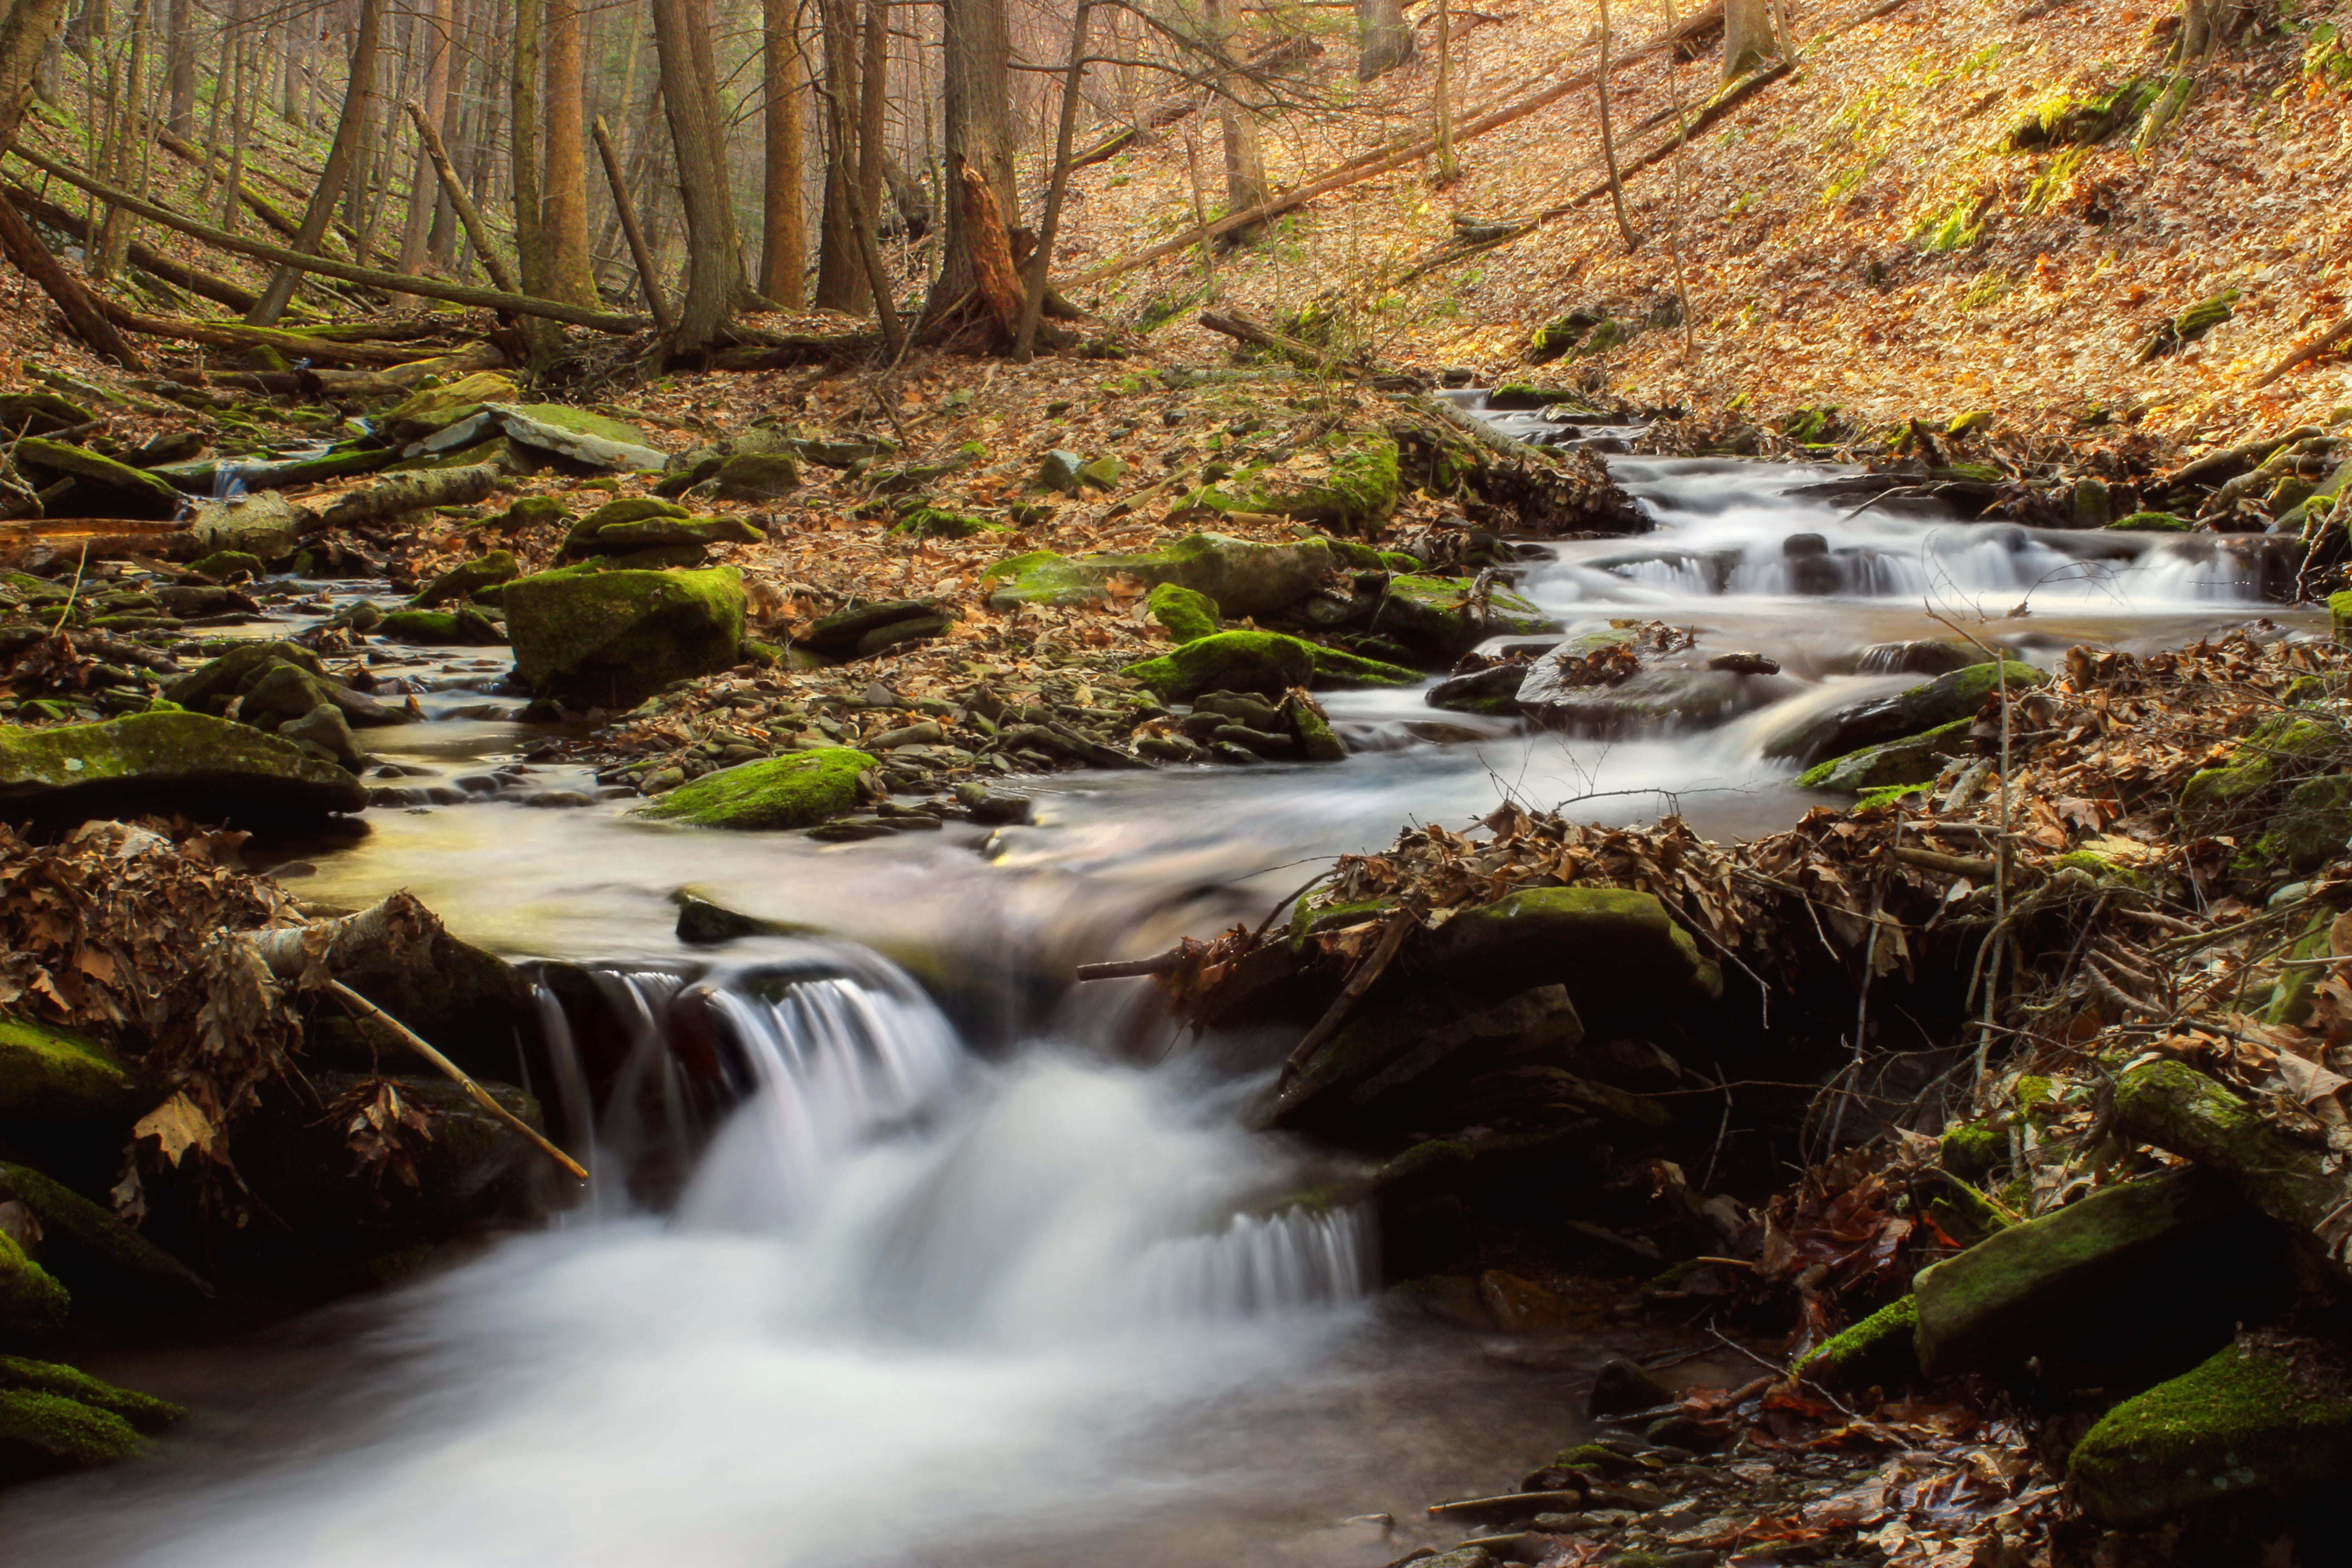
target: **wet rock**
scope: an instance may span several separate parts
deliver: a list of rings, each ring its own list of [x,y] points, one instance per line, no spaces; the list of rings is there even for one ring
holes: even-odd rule
[[[1950,639],[1928,638],[1875,644],[1864,649],[1857,661],[1856,673],[1864,675],[1896,674],[1941,675],[1969,667],[1992,662],[1989,655],[1969,644]]]
[[[219,714],[232,698],[238,696],[277,667],[286,666],[315,677],[323,673],[316,654],[298,644],[282,641],[246,643],[163,684],[164,697],[188,710]]]
[[[1921,1369],[1933,1379],[1971,1371],[2008,1372],[2038,1356],[2050,1377],[2093,1384],[2144,1360],[2201,1357],[2226,1337],[2238,1314],[2273,1283],[2278,1238],[2227,1184],[2207,1173],[2189,1172],[2148,1178],[2102,1190],[2064,1209],[2001,1231],[1958,1256],[1922,1270],[1915,1282],[1918,1318],[1916,1341]]]
[[[968,781],[955,784],[953,791],[955,798],[970,814],[973,822],[987,826],[1025,823],[1030,820],[1034,804],[1028,797],[993,791],[980,783]]]
[[[723,460],[715,473],[717,499],[757,501],[779,498],[799,488],[802,480],[798,460],[790,452],[755,453],[740,451]]]
[[[1596,1373],[1586,1408],[1588,1416],[1597,1419],[1675,1403],[1675,1391],[1648,1371],[1624,1357],[1612,1357],[1605,1361]]]
[[[1517,695],[1528,673],[1528,665],[1505,662],[1442,681],[1427,693],[1425,700],[1432,707],[1507,718],[1521,711]]]
[[[2299,1237],[2315,1233],[2346,1198],[2342,1179],[2327,1171],[2328,1155],[2287,1135],[2229,1089],[2179,1062],[2158,1062],[2134,1068],[2123,1075],[2116,1089],[2115,1113],[2117,1132],[2192,1160],[2228,1183],[2247,1202]]]
[[[1797,1368],[1806,1376],[1839,1388],[1858,1390],[1875,1385],[1891,1385],[1919,1375],[1916,1337],[1919,1313],[1915,1296],[1907,1296],[1881,1309],[1818,1346]]]
[[[1521,597],[1499,587],[1491,588],[1482,604],[1475,601],[1475,580],[1400,574],[1391,576],[1371,626],[1433,660],[1450,664],[1491,637],[1536,635],[1560,631],[1560,624]]]
[[[1300,694],[1293,693],[1288,704],[1291,730],[1297,742],[1301,757],[1307,762],[1327,763],[1343,761],[1348,754],[1346,747],[1330,726],[1327,716],[1318,706]]]
[[[1219,629],[1220,609],[1214,599],[1174,583],[1163,582],[1151,588],[1147,603],[1150,615],[1181,645],[1213,635]]]
[[[1890,786],[1931,784],[1940,773],[1948,759],[1967,752],[1971,721],[1962,719],[1915,737],[1866,748],[1818,764],[1802,773],[1797,781],[1801,788],[1860,792]]]
[[[1587,1026],[1633,1016],[1645,1017],[1711,1002],[1721,995],[1721,973],[1653,895],[1617,889],[1570,887],[1520,890],[1486,907],[1457,916],[1419,944],[1417,968],[1435,977],[1517,991],[1560,984]]]
[[[311,513],[292,504],[274,490],[262,490],[224,500],[198,504],[187,523],[188,531],[207,552],[231,552],[249,555],[264,562],[278,560],[292,553],[299,544],[304,529],[314,521]]]
[[[96,1041],[68,1030],[19,1017],[0,1017],[0,1121],[102,1120],[128,1116],[144,1109],[152,1099],[131,1069]]]
[[[1070,606],[1102,603],[1113,578],[1129,577],[1154,586],[1165,583],[1189,588],[1213,600],[1223,616],[1234,618],[1261,616],[1297,603],[1318,588],[1335,563],[1331,543],[1318,538],[1265,544],[1208,533],[1196,533],[1158,550],[1066,557],[1045,551],[1010,558],[989,569],[995,584],[987,603],[1000,613],[1024,603]]]
[[[369,759],[341,711],[332,703],[322,701],[300,718],[279,724],[276,731],[280,737],[307,748],[313,748],[341,766],[356,773]]]
[[[293,742],[193,711],[138,714],[100,723],[34,730],[0,729],[0,805],[44,816],[133,816],[150,812],[174,812],[192,816],[222,813],[239,820],[257,823],[362,809],[366,790],[349,772],[306,755]]]
[[[1711,728],[1787,698],[1801,689],[1796,681],[1778,675],[1688,668],[1647,668],[1612,685],[1565,686],[1559,679],[1559,665],[1547,660],[1530,670],[1516,695],[1521,710],[1548,725],[1598,738],[1615,738],[1640,733]]]
[[[2338,1496],[2352,1480],[2352,1391],[2343,1377],[2341,1350],[2305,1344],[2302,1357],[2291,1356],[2296,1345],[2256,1342],[2227,1344],[2193,1370],[2116,1405],[2086,1434],[2069,1458],[2068,1472],[2087,1514],[2114,1529],[2140,1530],[2197,1507],[2235,1497],[2267,1494]]]
[[[1806,767],[1871,746],[1926,732],[1963,719],[1973,719],[1995,691],[2005,686],[2011,693],[2048,684],[2049,675],[2036,668],[2014,661],[1972,665],[1886,697],[1867,700],[1819,715],[1770,739],[1763,750],[1768,757],[1794,760]]]
[[[509,640],[499,625],[467,603],[454,610],[403,609],[385,615],[375,628],[386,639],[422,646],[470,647],[498,646]]]
[[[199,574],[225,581],[232,581],[241,578],[257,578],[267,572],[267,563],[258,556],[243,551],[224,548],[201,557],[191,563],[190,570]]]
[[[12,1236],[0,1230],[0,1336],[32,1338],[49,1334],[64,1324],[71,1306],[66,1289],[33,1259]]]
[[[732,667],[740,659],[745,605],[740,572],[721,567],[681,572],[556,570],[508,584],[503,598],[517,673],[540,694],[576,707],[631,708],[674,680],[714,673]]]
[[[451,600],[470,598],[491,587],[511,581],[520,574],[516,559],[510,552],[499,549],[439,574],[410,602],[415,608],[428,609]]]
[[[1562,986],[1544,985],[1483,1007],[1475,994],[1450,987],[1428,991],[1361,1012],[1311,1054],[1253,1116],[1259,1127],[1341,1129],[1378,1118],[1393,1107],[1423,1109],[1437,1086],[1461,1081],[1501,1067],[1564,1064],[1583,1035],[1583,1026]]]
[[[189,1302],[212,1295],[211,1287],[186,1266],[104,1208],[29,1166],[0,1162],[0,1201],[21,1203],[37,1220],[41,1233],[40,1247],[45,1265],[79,1294],[142,1313],[152,1311],[159,1303]]]
[[[670,790],[632,815],[701,826],[745,830],[784,830],[809,827],[855,810],[861,799],[860,776],[877,764],[867,752],[844,748],[825,748],[722,770]]]

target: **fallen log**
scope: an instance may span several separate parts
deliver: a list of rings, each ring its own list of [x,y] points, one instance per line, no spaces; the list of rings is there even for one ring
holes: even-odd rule
[[[594,120],[592,131],[615,205],[615,209],[637,270],[640,289],[658,331],[666,337],[672,331],[673,321],[660,288],[656,265],[640,223],[616,148],[600,113]]]
[[[259,298],[254,292],[230,281],[187,267],[133,237],[126,253],[131,265],[174,286],[241,312],[250,310]],[[24,214],[88,244],[89,240],[89,226],[83,216],[18,184],[5,186],[5,196]]]
[[[63,163],[18,145],[11,149],[28,163],[124,210],[221,248],[301,271],[362,284],[389,292],[412,294],[488,310],[539,317],[617,335],[631,335],[649,326],[648,319],[374,268],[245,238],[187,218],[128,192],[104,184]]]
[[[418,100],[411,98],[404,106],[418,130],[420,140],[441,185],[494,288],[511,292],[515,288],[513,277],[492,242],[488,228],[465,185],[450,163],[436,129]]]
[[[1329,356],[1304,342],[1265,329],[1238,314],[1208,310],[1198,315],[1199,324],[1248,345],[1281,354],[1306,369],[1330,374],[1341,367]]]
[[[94,560],[114,560],[141,554],[166,561],[192,561],[214,548],[178,523],[152,520],[117,519],[35,520],[0,522],[0,551],[14,552],[45,546],[66,553],[79,553]]]
[[[133,370],[145,370],[145,361],[130,345],[101,309],[94,295],[61,266],[41,243],[25,219],[5,197],[0,197],[0,251],[58,304],[74,332],[94,350]]]
[[[132,310],[111,300],[100,297],[99,305],[109,319],[127,330],[146,335],[231,349],[268,348],[293,359],[311,359],[371,367],[389,367],[411,363],[416,356],[413,350],[363,343],[339,342],[284,330],[152,316]]]
[[[2305,363],[2324,355],[2347,340],[2352,340],[2352,316],[2347,316],[2327,327],[2319,334],[2305,342],[2249,381],[2248,387],[2256,389],[2265,386]]]
[[[240,179],[237,192],[240,202],[270,227],[291,239],[299,233],[299,221]],[[214,174],[213,160],[189,140],[160,127],[156,134],[159,143],[176,155],[192,163],[207,175]]]
[[[497,464],[486,463],[457,468],[415,471],[352,491],[337,499],[304,532],[305,536],[360,522],[445,505],[460,505],[480,500],[494,489],[502,474]]]

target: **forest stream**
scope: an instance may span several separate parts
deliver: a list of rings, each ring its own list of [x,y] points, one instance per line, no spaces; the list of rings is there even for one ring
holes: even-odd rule
[[[1456,1328],[1388,1299],[1365,1216],[1307,1199],[1336,1173],[1308,1144],[1242,1131],[1235,1114],[1293,1041],[1182,1036],[1139,978],[1067,988],[1069,967],[1256,920],[1325,858],[1375,847],[1406,822],[1465,823],[1509,797],[1604,824],[1679,814],[1718,840],[1783,828],[1814,802],[1765,743],[1804,714],[1916,678],[1871,672],[1864,650],[1960,628],[2045,668],[2078,643],[2146,653],[2263,617],[2291,634],[2319,619],[2261,602],[2259,563],[2219,535],[2063,533],[1906,516],[1786,493],[1830,475],[1762,461],[1631,458],[1606,429],[1587,432],[1656,526],[1641,536],[1524,544],[1517,591],[1577,636],[1621,617],[1692,629],[1700,653],[1754,653],[1779,665],[1778,699],[1709,727],[1579,736],[1431,709],[1421,688],[1330,693],[1324,704],[1351,754],[1337,765],[1066,773],[1030,782],[1031,820],[836,845],[632,822],[584,769],[535,761],[498,650],[463,649],[415,673],[428,721],[383,732],[376,784],[457,803],[376,805],[359,837],[300,847],[278,873],[310,904],[352,910],[405,887],[467,940],[590,980],[541,992],[550,1040],[621,1030],[642,1079],[677,1072],[671,1031],[715,1027],[740,1097],[710,1128],[657,1093],[590,1107],[577,1073],[527,1086],[562,1114],[593,1178],[576,1208],[428,1279],[222,1348],[121,1351],[93,1369],[203,1411],[203,1453],[34,1485],[0,1500],[11,1565],[511,1564],[894,1565],[1370,1568],[1439,1537],[1420,1505],[1490,1484],[1582,1430],[1574,1390],[1604,1353],[1674,1350],[1653,1334],[1505,1340]],[[727,908],[823,933],[738,941],[717,961],[677,940],[675,893],[686,887]],[[1519,438],[1562,439],[1541,414],[1485,416]]]

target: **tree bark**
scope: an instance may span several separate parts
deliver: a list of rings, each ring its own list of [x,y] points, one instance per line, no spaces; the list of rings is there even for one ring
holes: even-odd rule
[[[1029,363],[1034,353],[1071,165],[1079,93],[1085,71],[1087,34],[1092,17],[1092,0],[1077,0],[1059,113],[1051,179],[1036,249],[1031,260],[1014,339],[1013,356],[1018,363]]]
[[[581,18],[577,0],[544,0],[547,11],[547,47],[545,63],[545,162],[541,232],[547,253],[546,296],[584,305],[597,302],[597,294],[589,265],[584,151],[584,66]]]
[[[1725,34],[1723,58],[1723,80],[1727,84],[1780,54],[1782,46],[1776,31],[1770,0],[1726,0],[1724,10]]]
[[[538,130],[541,70],[540,55],[544,31],[543,0],[514,0],[514,38],[509,62],[509,167],[517,268],[523,292],[537,296],[549,297],[547,258],[541,227],[543,216]],[[542,359],[551,348],[550,329],[536,326],[526,333],[533,360]]]
[[[640,289],[657,328],[667,337],[676,326],[663,296],[654,258],[638,221],[619,156],[601,115],[594,121],[593,133],[615,205],[618,219],[627,240],[639,279]]]
[[[379,0],[358,0],[359,12],[345,100],[328,158],[296,235],[292,249],[305,255],[315,254],[332,217],[335,202],[359,155],[373,90],[380,26]],[[258,303],[247,318],[248,325],[273,326],[290,300],[299,274],[294,267],[281,266],[272,276]]]
[[[1638,247],[1625,204],[1613,139],[1609,92],[1611,27],[1610,0],[1600,0],[1599,44],[1600,58],[1596,79],[1598,94],[1599,123],[1607,180],[1613,202],[1615,217],[1625,248],[1629,254]]]
[[[689,353],[709,348],[745,291],[719,132],[715,72],[709,68],[710,16],[705,0],[651,0],[666,112],[677,158],[678,187],[688,233],[688,281],[670,344],[674,352]]]
[[[439,192],[445,183],[436,165],[446,167],[446,156],[438,152],[439,130],[446,123],[454,17],[452,0],[430,0],[430,8],[420,16],[419,24],[424,29],[425,65],[422,103],[412,98],[406,107],[420,129],[420,143],[411,179],[409,199],[399,254],[398,269],[405,274],[420,270],[426,257]]]
[[[0,249],[17,268],[34,280],[58,305],[75,333],[92,348],[132,370],[144,370],[144,361],[128,344],[86,289],[47,252],[25,219],[4,198],[0,198]]]
[[[1235,73],[1223,72],[1220,78],[1220,121],[1228,212],[1238,212],[1264,205],[1270,194],[1255,119],[1246,106],[1235,100],[1248,87]],[[1206,0],[1204,14],[1212,42],[1221,53],[1231,50],[1232,32],[1219,0]],[[1229,243],[1239,247],[1255,243],[1265,234],[1263,222],[1240,226],[1230,233]]]
[[[859,97],[857,207],[870,226],[880,213],[885,183],[887,110],[888,106],[887,26],[889,0],[865,0],[863,58],[858,75]]]
[[[1010,45],[1003,0],[943,0],[943,149],[951,174],[946,200],[941,266],[925,307],[925,321],[935,322],[976,291],[980,283],[965,228],[966,206],[954,169],[975,171],[989,191],[998,214],[1018,212],[1009,91]]]
[[[168,130],[183,137],[194,136],[196,82],[196,41],[192,32],[192,16],[189,0],[172,0],[168,15],[168,64],[166,69],[168,101],[165,120]]]
[[[814,306],[855,313],[866,308],[868,291],[852,218],[858,170],[856,129],[862,118],[861,89],[849,0],[819,0],[824,68],[825,120],[825,163]]]
[[[495,289],[512,292],[515,281],[497,250],[486,223],[448,160],[428,110],[413,99],[405,107],[418,129],[423,156],[454,209]]]
[[[1409,62],[1415,54],[1414,34],[1403,15],[1403,0],[1357,0],[1360,33],[1359,81],[1369,82]]]
[[[803,206],[803,132],[800,96],[804,68],[797,33],[793,0],[762,0],[762,38],[764,165],[761,293],[791,310],[805,306],[806,233]]]

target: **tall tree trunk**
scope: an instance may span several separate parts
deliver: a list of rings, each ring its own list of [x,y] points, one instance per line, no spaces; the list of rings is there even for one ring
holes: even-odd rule
[[[943,192],[944,226],[940,268],[925,308],[926,319],[939,318],[975,292],[979,284],[966,229],[965,204],[952,172],[960,165],[976,172],[989,188],[998,213],[1018,214],[1009,88],[1010,46],[1004,0],[943,0],[943,153],[950,174]]]
[[[379,0],[360,0],[347,90],[336,133],[318,184],[310,199],[291,248],[305,254],[316,254],[333,215],[335,204],[360,154],[373,92],[380,32]],[[258,302],[246,319],[249,325],[274,326],[290,299],[299,274],[282,266],[274,272]]]
[[[164,118],[168,131],[190,141],[194,138],[196,87],[196,41],[192,29],[192,8],[188,0],[172,0],[168,14],[167,33],[168,64],[166,69],[168,105]]]
[[[31,97],[42,57],[57,32],[65,0],[14,0],[0,21],[0,147],[11,142]]]
[[[1600,55],[1597,77],[1599,120],[1604,163],[1620,235],[1629,254],[1638,247],[1630,221],[1614,143],[1609,92],[1611,68],[1611,16],[1609,0],[1600,0]]]
[[[858,167],[855,129],[863,118],[850,0],[819,0],[824,51],[825,103],[825,162],[814,306],[856,313],[868,304],[866,282],[856,241],[853,214]]]
[[[1723,79],[1727,84],[1781,54],[1782,46],[1775,26],[1771,0],[1724,0],[1725,31],[1723,59]]]
[[[688,277],[671,347],[677,352],[695,352],[709,346],[746,290],[727,183],[709,37],[711,19],[706,0],[652,0],[652,15],[667,117],[677,157],[677,184],[688,229]]]
[[[1403,0],[1357,0],[1360,36],[1359,80],[1368,82],[1409,62],[1416,53],[1412,30],[1403,15]]]
[[[1454,144],[1450,34],[1451,26],[1449,0],[1438,0],[1435,26],[1438,61],[1434,91],[1436,134],[1438,157],[1437,184],[1441,186],[1450,185],[1458,178],[1459,171]]]
[[[801,309],[807,302],[803,277],[806,255],[805,220],[803,208],[803,130],[800,98],[803,68],[793,0],[762,0],[762,37],[764,160],[762,244],[760,291],[768,298],[790,309]]]
[[[541,0],[514,0],[513,46],[509,56],[509,180],[514,219],[516,258],[524,293],[544,297],[547,290],[547,265],[541,227],[543,216],[539,142],[541,68],[540,52],[544,26]]]
[[[109,109],[106,150],[100,156],[101,176],[126,189],[137,183],[135,172],[139,153],[149,142],[143,132],[144,77],[149,35],[149,0],[135,0],[127,25],[124,67],[118,77],[110,57],[108,78]],[[109,210],[89,254],[90,273],[102,282],[113,278],[124,265],[134,224],[130,215],[116,207]]]
[[[422,106],[436,133],[446,133],[449,68],[453,49],[454,0],[430,0],[430,8],[419,16],[425,58]],[[414,273],[423,267],[427,253],[435,217],[440,205],[439,179],[420,138],[410,184],[409,200],[396,270]]]
[[[542,203],[541,239],[547,249],[547,297],[575,303],[594,304],[598,298],[589,264],[585,175],[584,65],[581,13],[576,0],[545,0],[547,14],[545,112],[545,173]]]
[[[1221,78],[1220,120],[1228,211],[1237,212],[1261,205],[1271,196],[1255,118],[1245,106],[1234,100],[1250,88],[1236,73],[1226,72]],[[1218,0],[1207,0],[1204,16],[1219,51],[1231,58],[1234,53],[1233,33],[1227,16]],[[1263,237],[1265,225],[1257,222],[1234,230],[1230,242],[1237,246],[1255,243]]]
[[[864,59],[859,72],[858,184],[857,210],[872,221],[881,210],[887,154],[886,115],[888,104],[887,25],[889,0],[865,0]]]

